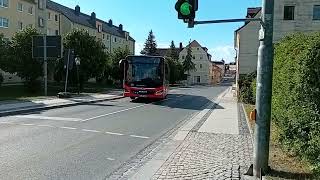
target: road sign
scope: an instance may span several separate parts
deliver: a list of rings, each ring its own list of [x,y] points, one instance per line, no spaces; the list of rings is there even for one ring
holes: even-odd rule
[[[62,56],[62,43],[61,36],[46,36],[47,58],[61,58]],[[44,36],[40,35],[38,36],[33,36],[32,43],[32,57],[35,58],[44,58]]]

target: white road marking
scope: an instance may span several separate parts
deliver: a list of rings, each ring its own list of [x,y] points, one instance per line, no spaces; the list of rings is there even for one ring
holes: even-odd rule
[[[48,120],[61,121],[70,121],[75,122],[80,121],[83,119],[75,118],[71,118],[55,117],[42,116],[32,115],[17,115],[19,116],[14,116],[12,117],[19,118],[34,119]]]
[[[142,136],[134,135],[130,135],[130,137],[132,137],[144,139],[149,139],[151,137]]]
[[[123,136],[125,134],[111,132],[104,132],[107,134],[114,135]]]
[[[140,107],[146,106],[148,104],[144,104],[142,105],[136,106],[134,107],[121,110],[105,114],[90,118],[83,120],[80,122],[84,122],[96,119],[103,117],[109,116],[115,114],[122,112],[123,112],[139,108]]]
[[[107,158],[107,160],[114,161],[116,159],[111,158]]]
[[[36,125],[39,127],[45,127],[56,128],[54,126],[48,125]]]
[[[35,126],[35,124],[21,124],[19,125],[26,126]]]
[[[91,132],[99,133],[101,132],[96,130],[82,129],[82,131]]]
[[[0,124],[13,124],[15,123],[7,122],[0,122]]]
[[[59,128],[63,129],[76,130],[78,128],[68,127],[61,127]]]

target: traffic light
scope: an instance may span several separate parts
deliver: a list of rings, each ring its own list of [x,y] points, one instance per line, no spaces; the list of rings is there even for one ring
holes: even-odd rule
[[[189,20],[194,20],[195,16],[195,13],[198,9],[198,0],[178,0],[175,6],[175,8],[178,13],[178,19]]]

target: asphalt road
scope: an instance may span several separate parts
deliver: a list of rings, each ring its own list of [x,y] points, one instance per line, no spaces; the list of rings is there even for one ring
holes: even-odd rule
[[[190,88],[173,89],[167,100],[157,102],[131,102],[128,98],[105,102],[50,110],[21,115],[5,117],[0,118],[0,179],[6,180],[45,179],[75,179],[80,180],[103,179],[151,143],[176,126],[180,122],[186,118],[199,111],[210,101],[224,91],[227,87],[196,87]]]

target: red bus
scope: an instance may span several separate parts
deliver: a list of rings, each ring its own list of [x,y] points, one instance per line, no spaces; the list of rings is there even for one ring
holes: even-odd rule
[[[169,69],[167,64],[164,58],[159,56],[127,56],[126,59],[120,61],[120,67],[123,71],[123,80],[124,96],[133,99],[139,98],[160,99],[164,99],[167,97],[169,89]]]

